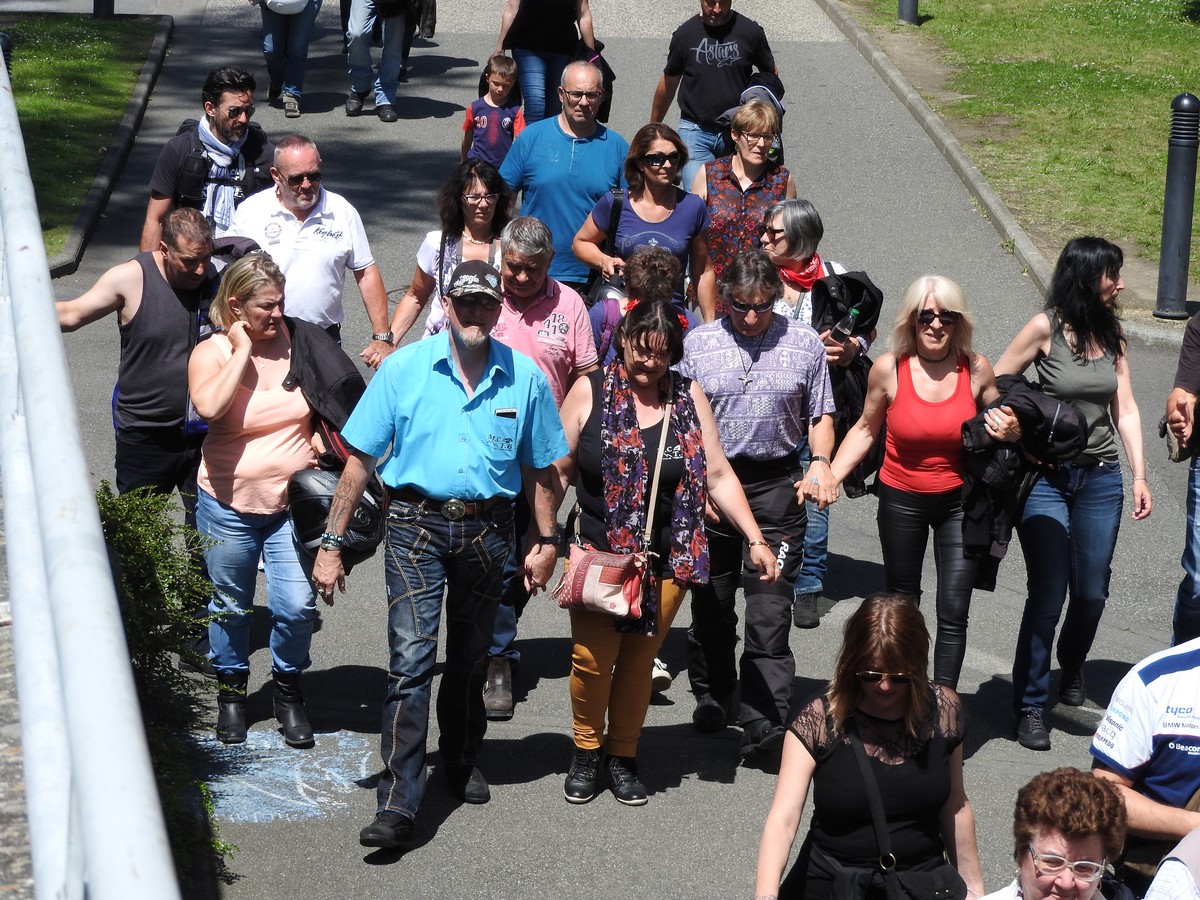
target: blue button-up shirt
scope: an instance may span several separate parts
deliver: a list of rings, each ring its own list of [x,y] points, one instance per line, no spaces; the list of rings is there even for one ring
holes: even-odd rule
[[[379,471],[389,488],[412,488],[432,498],[474,500],[516,495],[522,488],[521,465],[544,468],[568,452],[562,425],[546,377],[531,359],[491,339],[487,364],[473,396],[469,397],[450,354],[449,331],[403,347],[386,358],[342,431],[344,439],[361,452],[384,458]]]

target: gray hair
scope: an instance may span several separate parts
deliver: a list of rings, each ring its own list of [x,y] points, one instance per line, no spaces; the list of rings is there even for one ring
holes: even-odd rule
[[[764,251],[758,250],[740,252],[723,270],[719,283],[719,296],[727,304],[734,300],[742,301],[768,297],[778,300],[783,294],[782,281],[776,266]]]
[[[777,202],[767,212],[765,221],[772,221],[777,215],[781,217],[785,240],[785,256],[801,260],[809,260],[816,252],[824,233],[823,223],[816,209],[808,199],[790,199]]]
[[[276,143],[273,159],[273,164],[277,167],[282,155],[289,150],[305,148],[310,148],[317,152],[317,147],[314,141],[310,138],[306,136],[297,134],[291,134],[285,136]]]
[[[592,63],[585,60],[578,60],[570,63],[564,68],[560,81],[560,87],[566,88],[568,78],[573,74],[577,72],[584,71],[589,75],[595,78],[600,85],[600,89],[603,90],[603,75],[600,69]]]
[[[553,255],[554,251],[553,237],[548,227],[540,220],[531,216],[520,216],[509,222],[501,232],[500,239],[502,253],[514,252],[524,257],[540,257]]]

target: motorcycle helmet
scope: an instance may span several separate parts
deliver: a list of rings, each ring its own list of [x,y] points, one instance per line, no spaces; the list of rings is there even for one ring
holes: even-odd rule
[[[287,491],[290,516],[296,541],[310,554],[315,555],[326,527],[331,503],[341,472],[322,469],[304,469],[294,474],[289,482]],[[356,564],[370,558],[382,541],[386,526],[387,500],[386,489],[378,475],[373,473],[358,505],[351,517],[343,534],[345,541],[341,553],[342,563],[347,572]]]

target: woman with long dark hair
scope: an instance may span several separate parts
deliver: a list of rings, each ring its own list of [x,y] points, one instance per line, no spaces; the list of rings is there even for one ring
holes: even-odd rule
[[[442,228],[428,232],[417,254],[417,265],[410,287],[396,307],[391,324],[394,344],[398,345],[432,297],[436,297],[425,323],[425,335],[438,333],[445,325],[444,289],[448,288],[451,273],[462,261],[479,259],[499,269],[501,265],[499,235],[511,218],[513,195],[493,165],[478,159],[470,159],[457,166],[439,192],[437,201]]]
[[[996,364],[998,374],[1023,374],[1032,363],[1046,394],[1071,403],[1085,417],[1088,441],[1081,456],[1039,474],[1027,499],[1017,528],[1027,568],[1027,597],[1012,668],[1017,741],[1031,750],[1050,750],[1051,742],[1043,716],[1049,697],[1051,646],[1065,600],[1068,606],[1056,649],[1061,671],[1057,700],[1067,706],[1081,706],[1087,699],[1082,667],[1092,644],[1108,596],[1111,565],[1124,503],[1124,487],[1116,441],[1122,442],[1132,474],[1133,520],[1149,517],[1152,503],[1143,456],[1140,414],[1132,391],[1126,345],[1116,306],[1123,283],[1120,273],[1124,255],[1118,246],[1098,237],[1079,237],[1067,243],[1056,265],[1045,310],[1036,314],[1018,334]]]

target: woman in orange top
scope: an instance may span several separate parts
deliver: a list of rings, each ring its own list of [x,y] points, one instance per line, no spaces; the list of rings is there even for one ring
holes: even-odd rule
[[[868,452],[886,418],[885,458],[878,478],[878,521],[888,592],[908,594],[920,602],[922,567],[929,531],[933,530],[937,581],[937,628],[934,655],[934,682],[956,688],[966,648],[966,630],[976,562],[963,557],[961,487],[965,470],[965,452],[961,438],[961,424],[998,397],[993,370],[987,359],[970,349],[974,324],[960,286],[944,276],[930,275],[919,278],[907,291],[894,320],[890,352],[882,354],[871,368],[863,415],[846,436],[831,466],[839,485]],[[994,439],[1014,441],[1020,436],[1016,417],[1004,406],[988,414],[987,431]]]

